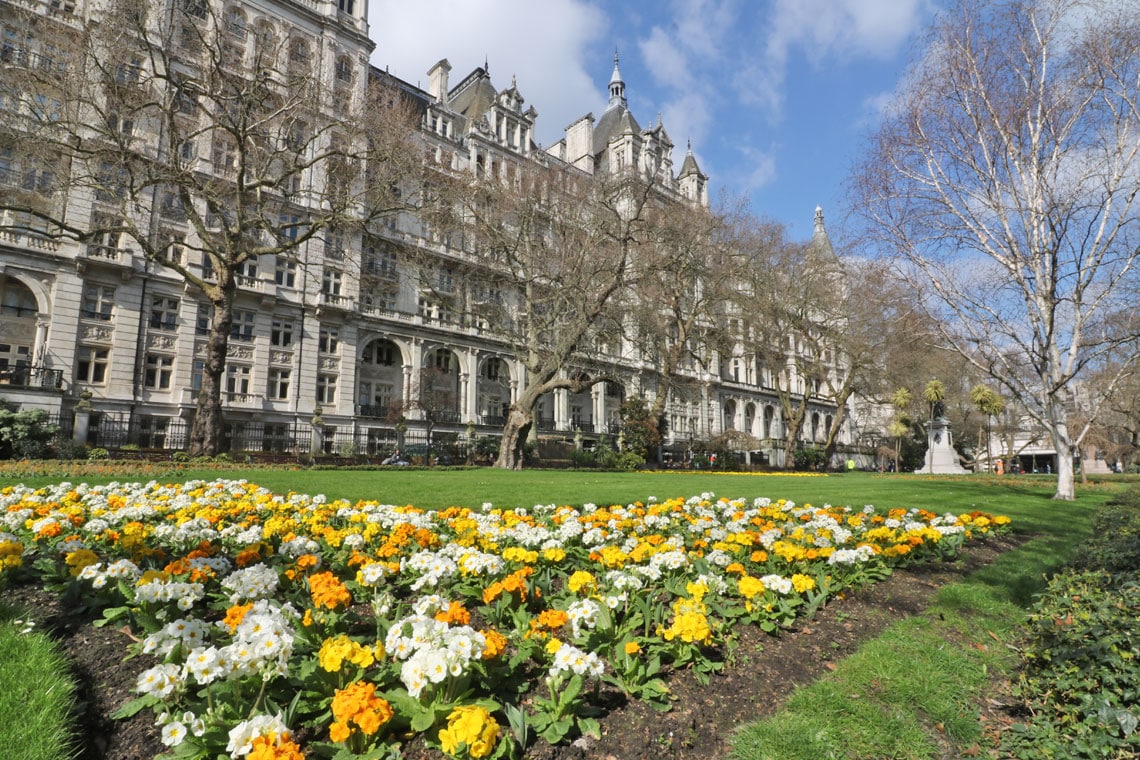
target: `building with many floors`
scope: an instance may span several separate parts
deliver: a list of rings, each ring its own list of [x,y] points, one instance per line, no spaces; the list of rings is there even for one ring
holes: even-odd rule
[[[498,434],[526,375],[493,324],[459,317],[440,294],[471,300],[494,297],[439,267],[431,288],[425,290],[409,259],[455,257],[450,243],[412,214],[403,213],[363,235],[314,237],[301,248],[301,262],[281,256],[249,261],[240,269],[224,377],[223,403],[228,447],[234,451],[292,451],[320,444],[326,451],[382,454],[426,428],[425,410],[413,402],[425,367],[447,392],[430,414],[434,435],[461,438]],[[202,378],[209,308],[184,278],[134,249],[126,237],[110,234],[79,242],[55,235],[39,220],[4,210],[0,223],[0,397],[21,407],[46,409],[67,425],[81,400],[92,409],[86,443],[182,449]],[[587,114],[566,127],[564,138],[545,148],[535,141],[536,108],[528,105],[516,80],[499,90],[485,65],[454,81],[447,59],[430,68],[426,91],[369,65],[367,3],[362,0],[241,0],[210,8],[226,21],[218,39],[240,61],[271,41],[294,66],[301,61],[326,77],[327,109],[366,97],[369,82],[383,81],[416,104],[426,157],[454,171],[495,175],[523,162],[558,163],[587,174],[630,171],[654,174],[665,203],[708,205],[708,182],[690,149],[678,170],[672,165],[674,145],[660,118],[645,128],[629,109],[617,55],[602,116]],[[671,397],[666,407],[668,444],[683,450],[731,430],[747,433],[766,460],[778,465],[784,426],[770,377],[743,356],[725,356],[702,368],[690,368],[689,392]],[[619,433],[619,405],[630,396],[652,397],[656,386],[635,348],[620,341],[597,349],[591,369],[615,378],[578,393],[559,389],[539,402],[537,436],[589,443]],[[26,31],[55,24],[79,28],[99,20],[100,0],[4,0],[0,5],[0,67],[52,66],[62,53]],[[0,193],[36,192],[45,179],[10,150],[0,146]],[[836,410],[821,397],[813,397],[802,434],[805,443],[821,442]],[[195,233],[172,202],[152,206],[153,224],[176,241]],[[50,199],[78,226],[101,214],[99,197]],[[173,244],[170,253],[209,280],[209,261]],[[830,249],[820,209],[816,211],[815,242]],[[31,12],[44,24],[20,26]],[[180,0],[203,9],[207,0]]]

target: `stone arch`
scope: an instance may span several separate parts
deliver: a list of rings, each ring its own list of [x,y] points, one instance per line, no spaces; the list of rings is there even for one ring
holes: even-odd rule
[[[755,402],[749,402],[745,405],[744,412],[744,425],[743,430],[751,435],[755,435],[757,431],[756,429],[758,424],[757,413],[757,408]]]
[[[405,358],[403,350],[397,342],[386,336],[378,336],[362,344],[359,355],[357,385],[357,398],[358,410],[362,416],[387,418],[398,414],[404,397],[404,372]]]
[[[504,424],[512,399],[512,379],[510,362],[506,358],[496,355],[487,355],[479,358],[476,382],[476,397],[478,422],[485,425],[500,426]]]
[[[736,420],[737,402],[733,399],[728,399],[724,402],[723,409],[722,431],[736,430]]]
[[[810,439],[813,443],[819,441],[821,419],[818,412],[812,412],[811,419]]]
[[[430,415],[438,422],[458,422],[461,407],[460,376],[462,369],[461,355],[448,346],[435,346],[424,350],[419,376],[416,383],[417,403],[425,415]]]
[[[764,406],[763,415],[763,438],[775,438],[779,437],[775,426],[776,421],[775,412],[775,408],[770,404]]]
[[[40,330],[40,314],[50,311],[48,294],[42,284],[34,280],[25,280],[8,273],[0,273],[0,352],[0,366],[34,365],[42,349],[42,336]]]

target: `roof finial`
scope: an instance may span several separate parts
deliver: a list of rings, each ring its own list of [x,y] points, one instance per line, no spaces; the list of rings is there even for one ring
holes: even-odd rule
[[[614,67],[609,86],[610,97],[608,107],[611,108],[618,105],[625,105],[624,83],[621,76],[619,68],[619,54],[615,47],[614,62]]]
[[[486,53],[485,53],[484,71],[488,76],[489,74],[489,60]]]

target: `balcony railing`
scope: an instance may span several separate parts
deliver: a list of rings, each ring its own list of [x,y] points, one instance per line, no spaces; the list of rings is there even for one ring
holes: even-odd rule
[[[53,390],[63,389],[63,371],[58,369],[49,369],[27,366],[9,366],[0,368],[0,385],[6,385],[18,387]]]
[[[372,418],[386,419],[391,411],[391,406],[382,404],[361,404],[357,406],[357,412],[358,416]]]

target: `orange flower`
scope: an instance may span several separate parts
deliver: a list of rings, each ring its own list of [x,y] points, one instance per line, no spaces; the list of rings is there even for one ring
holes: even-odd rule
[[[469,625],[471,617],[470,612],[459,602],[453,601],[448,603],[447,609],[438,611],[435,616],[435,620],[452,625]]]
[[[352,601],[351,594],[345,585],[332,573],[327,571],[309,576],[310,594],[315,607],[334,610],[342,606],[347,607]]]
[[[509,640],[503,635],[494,630],[489,629],[481,631],[485,640],[485,645],[482,654],[482,659],[489,660],[497,657],[505,651]]]
[[[227,609],[223,623],[227,626],[232,634],[243,620],[247,612],[253,608],[253,603],[249,603],[244,605],[234,605]]]
[[[330,726],[330,739],[337,742],[344,741],[352,732],[353,722],[364,734],[371,735],[377,732],[382,725],[392,719],[394,712],[390,704],[375,693],[375,685],[369,682],[357,681],[350,684],[344,689],[337,690],[333,698],[331,708],[335,721]]]

